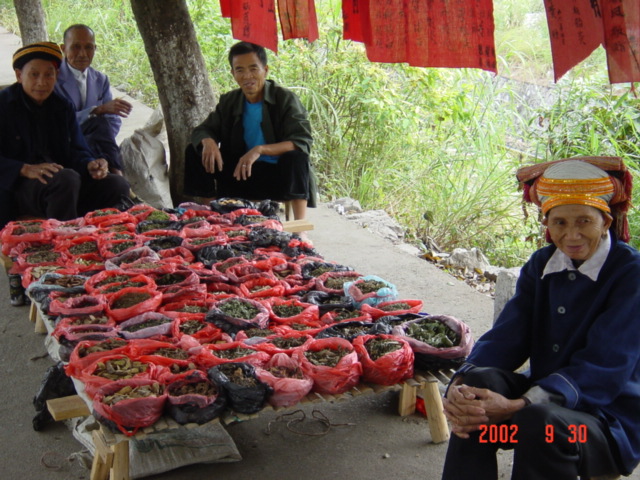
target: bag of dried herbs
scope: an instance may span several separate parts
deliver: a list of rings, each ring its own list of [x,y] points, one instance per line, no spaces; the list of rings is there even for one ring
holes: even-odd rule
[[[47,273],[58,273],[64,275],[74,275],[78,274],[78,269],[67,265],[41,265],[29,267],[21,271],[15,263],[8,273],[11,275],[14,274],[21,274],[21,282],[24,289],[28,288],[30,284],[36,281]]]
[[[269,312],[266,306],[258,301],[246,298],[238,297],[230,297],[215,302],[205,317],[206,321],[212,323],[226,332],[233,335],[240,330],[251,328],[267,328],[269,320]]]
[[[119,325],[119,332],[122,337],[126,339],[131,339],[154,338],[163,336],[166,337],[171,337],[173,319],[156,311],[150,311],[133,317],[123,322]]]
[[[183,226],[181,222],[172,220],[149,219],[147,216],[147,219],[138,223],[136,227],[136,233],[147,235],[170,235],[180,230]]]
[[[172,325],[172,339],[179,341],[185,336],[191,337],[201,344],[212,343],[220,341],[232,341],[231,337],[220,329],[212,324],[204,321],[204,319],[199,320],[186,318],[177,318]]]
[[[188,231],[185,233],[186,237],[183,242],[184,247],[185,247],[197,255],[197,252],[204,247],[225,245],[227,242],[227,237],[221,232],[215,232],[211,231],[207,234],[193,235],[195,234],[189,235]]]
[[[285,286],[281,281],[274,278],[262,275],[270,275],[266,273],[260,273],[260,277],[248,279],[239,285],[239,288],[242,296],[253,299],[261,299],[275,297],[281,297],[285,291]]]
[[[197,369],[195,358],[191,353],[180,346],[170,343],[169,339],[162,340],[144,339],[139,339],[132,343],[130,347],[130,355],[141,362],[155,365],[158,368],[154,378],[166,384],[166,379],[171,379],[182,373]]]
[[[97,235],[86,235],[84,236],[76,236],[69,238],[62,239],[57,242],[58,248],[67,253],[71,257],[93,253],[98,253]]]
[[[186,268],[182,268],[179,267],[174,270],[175,271],[155,274],[153,273],[149,275],[153,278],[159,290],[164,292],[168,288],[176,286],[185,287],[198,284],[200,280],[196,273]]]
[[[319,309],[318,305],[301,301],[297,299],[291,299],[274,297],[266,303],[269,310],[270,320],[277,324],[288,324],[292,322],[307,321],[315,321],[319,320]]]
[[[90,399],[93,399],[99,388],[114,381],[135,378],[149,380],[156,380],[158,371],[163,369],[153,364],[141,362],[140,360],[128,354],[109,354],[101,357],[91,363],[77,375],[73,375],[84,384],[85,392]]]
[[[228,406],[233,410],[240,413],[250,414],[258,412],[263,408],[266,401],[272,392],[271,387],[261,381],[257,378],[254,366],[246,363],[238,362],[230,362],[213,367],[208,370],[208,377],[226,392],[228,401]]]
[[[405,300],[395,300],[382,302],[375,306],[370,305],[366,303],[362,304],[360,308],[364,313],[368,313],[374,320],[384,316],[400,315],[410,313],[419,313],[423,306],[423,302],[420,300],[407,299]]]
[[[313,337],[304,331],[290,331],[290,332],[282,334],[275,333],[268,338],[267,341],[256,344],[256,349],[263,351],[272,356],[279,353],[290,355],[296,350],[301,348],[314,339]],[[240,332],[237,337],[240,335]]]
[[[58,273],[46,273],[36,281],[30,284],[26,291],[27,295],[37,303],[41,303],[52,291],[61,291],[68,294],[85,293],[85,289],[84,285],[88,277],[81,275],[62,275]]]
[[[91,235],[98,232],[98,228],[94,225],[86,225],[83,218],[81,217],[71,220],[65,221],[61,221],[54,219],[50,219],[48,220],[50,232],[54,238],[59,238]]]
[[[185,266],[190,264],[194,262],[195,258],[194,254],[187,248],[182,246],[180,246],[170,249],[163,249],[158,252],[161,258],[166,259],[172,258],[176,259],[181,258],[182,262]]]
[[[353,271],[351,267],[321,260],[302,263],[301,270],[302,275],[305,280],[314,280],[324,274],[330,272]]]
[[[146,246],[157,252],[167,249],[171,249],[182,245],[183,241],[183,237],[176,235],[170,235],[168,236],[163,236],[153,237],[145,241],[144,244]]]
[[[126,265],[132,264],[134,262],[141,259],[146,259],[146,261],[158,260],[160,258],[158,254],[147,246],[141,246],[109,259],[107,263],[106,269],[109,270],[124,269]]]
[[[58,352],[59,359],[65,362],[69,360],[72,352],[78,343],[85,340],[104,340],[110,338],[114,338],[118,336],[118,331],[114,326],[93,324],[85,325],[68,325],[60,324],[52,331],[52,337],[56,339],[59,345]]]
[[[47,220],[36,219],[38,220],[18,221],[14,221],[10,222],[4,227],[0,233],[0,242],[2,245],[2,253],[8,255],[11,249],[20,243],[27,242],[41,242],[45,243],[49,241],[52,235],[49,229],[49,224]]]
[[[328,272],[323,274],[316,278],[314,288],[322,292],[337,294],[343,296],[345,295],[344,290],[344,285],[347,283],[352,282],[363,276],[355,271],[341,271],[339,272]],[[353,304],[353,299],[349,297],[349,302]]]
[[[158,312],[175,319],[181,319],[204,320],[212,302],[205,298],[200,298],[198,299],[185,299],[177,302],[173,302],[162,305],[158,310]]]
[[[119,337],[114,337],[103,340],[81,340],[75,347],[70,355],[69,362],[65,367],[66,374],[70,376],[78,377],[83,370],[100,358],[109,355],[119,354],[126,355],[129,350],[129,344],[130,342]]]
[[[272,388],[273,392],[268,401],[273,407],[286,407],[295,405],[310,392],[313,386],[313,380],[304,374],[299,363],[288,355],[284,353],[277,353],[261,368],[255,369],[259,380],[267,384]]]
[[[107,307],[107,300],[106,296],[99,294],[94,295],[88,294],[83,294],[69,293],[62,291],[54,291],[49,293],[49,298],[48,313],[52,315],[72,316],[87,315],[98,315],[106,311]]]
[[[252,255],[252,251],[250,245],[239,242],[229,243],[219,245],[212,245],[203,247],[196,252],[196,259],[208,267],[228,259],[236,257],[248,256]]]
[[[141,245],[141,241],[138,237],[132,240],[114,240],[106,242],[101,242],[99,252],[105,259],[110,259],[132,251],[140,247]]]
[[[236,296],[240,296],[240,291],[239,287],[227,283],[219,282],[214,282],[212,283],[207,283],[207,292],[209,297],[215,300],[220,300],[231,297]]]
[[[321,291],[313,290],[302,296],[302,301],[310,304],[317,305],[319,310],[319,317],[330,311],[340,309],[353,309],[354,305],[351,300],[343,295],[342,292],[338,293],[332,293]]]
[[[220,416],[226,407],[227,400],[224,391],[208,378],[205,372],[199,370],[195,370],[179,376],[166,385],[165,390],[167,394],[167,410],[170,416],[177,422],[181,424],[193,423],[204,424]]]
[[[237,210],[246,209],[255,209],[256,205],[252,202],[248,200],[240,198],[228,197],[223,197],[218,199],[211,201],[209,205],[212,211],[222,214],[225,214],[233,212]]]
[[[358,336],[369,334],[374,325],[372,322],[360,321],[345,321],[331,325],[325,328],[316,334],[315,339],[335,337],[343,338],[351,342]]]
[[[129,379],[112,382],[100,388],[93,399],[93,412],[96,419],[116,433],[120,432],[127,436],[134,436],[139,429],[151,426],[158,421],[164,412],[167,396],[162,385],[155,381],[148,379]]]
[[[393,328],[409,321],[422,318],[429,315],[426,313],[402,313],[404,314],[392,315],[385,315],[374,320],[374,326],[372,330],[372,334],[392,334]]]
[[[362,372],[362,367],[352,344],[343,338],[332,337],[334,338],[316,339],[304,345],[304,347],[292,353],[292,358],[300,363],[303,371],[306,375],[312,378],[314,382],[313,391],[326,394],[339,394],[351,389],[359,382]]]
[[[345,283],[344,287],[344,294],[352,299],[356,306],[360,307],[365,304],[376,306],[381,303],[396,300],[398,296],[397,288],[392,284],[374,275],[369,275],[360,278],[352,282]]]
[[[183,287],[179,286],[172,286],[161,289],[163,295],[162,304],[174,303],[178,303],[191,300],[201,300],[207,297],[207,285],[199,283]]]
[[[254,346],[245,343],[241,341],[233,341],[231,342],[216,344],[209,344],[203,345],[199,352],[195,355],[194,360],[201,368],[206,369],[226,363],[235,362],[241,362],[257,366],[262,366],[269,360],[270,356],[268,353],[259,350]]]
[[[89,294],[111,294],[116,292],[127,286],[142,286],[155,287],[155,283],[151,277],[136,273],[125,272],[120,270],[104,270],[88,278],[83,286]]]
[[[160,306],[162,299],[162,292],[149,287],[127,287],[111,295],[108,299],[106,313],[118,323],[146,312],[154,311]]]
[[[137,220],[130,214],[126,212],[121,212],[115,208],[105,208],[103,209],[95,210],[84,215],[84,220],[87,225],[94,225],[104,227],[119,224],[137,223]]]
[[[336,323],[351,322],[371,322],[371,317],[357,308],[338,308],[330,311],[321,316],[320,321],[326,325],[331,325]]]
[[[461,321],[452,316],[442,315],[426,315],[420,318],[409,321],[393,328],[392,334],[403,338],[409,342],[415,354],[415,368],[424,370],[440,368],[455,368],[461,364],[470,352],[473,345],[473,340],[469,327]]]
[[[353,339],[353,344],[363,368],[362,381],[384,385],[395,385],[406,379],[413,377],[414,361],[414,353],[408,342],[402,338],[391,335],[363,335]]]
[[[99,272],[105,270],[105,264],[106,260],[99,254],[85,254],[75,256],[68,261],[67,265],[71,266],[81,274],[91,275]]]

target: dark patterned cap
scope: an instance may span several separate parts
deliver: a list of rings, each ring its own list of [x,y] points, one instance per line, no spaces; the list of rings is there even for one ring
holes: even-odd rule
[[[13,69],[22,69],[26,63],[34,59],[51,60],[59,69],[63,56],[60,46],[52,42],[38,42],[20,48],[13,54]]]

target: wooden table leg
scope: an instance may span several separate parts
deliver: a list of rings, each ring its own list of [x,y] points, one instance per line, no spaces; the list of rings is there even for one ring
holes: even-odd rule
[[[118,443],[112,447],[113,453],[114,453],[112,466],[110,480],[130,480],[129,471],[129,441],[125,440]]]
[[[406,416],[411,414],[415,412],[416,406],[416,399],[417,389],[418,383],[411,379],[408,379],[402,386],[399,397],[399,403],[398,407],[400,416]]]
[[[113,463],[113,459],[114,455],[112,450],[107,444],[101,432],[96,430],[92,434],[92,436],[95,448],[94,457],[90,476],[90,480],[108,480],[110,471]]]
[[[444,414],[442,401],[437,382],[427,382],[421,389],[421,396],[423,397],[432,439],[433,443],[439,443],[447,441],[450,437],[450,433],[446,418]]]

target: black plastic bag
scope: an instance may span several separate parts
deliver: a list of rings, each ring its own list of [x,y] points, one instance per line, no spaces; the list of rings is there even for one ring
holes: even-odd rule
[[[235,243],[224,245],[212,245],[206,246],[198,250],[196,254],[196,260],[210,268],[214,263],[226,260],[233,257],[248,256],[252,255],[252,249],[248,244]]]
[[[323,273],[329,272],[350,271],[354,271],[351,267],[333,263],[327,262],[322,262],[314,261],[312,262],[308,262],[302,265],[302,275],[304,280],[310,280],[319,276]]]
[[[167,249],[175,248],[182,245],[183,238],[179,236],[165,236],[150,240],[144,243],[145,246],[147,246],[156,252]]]
[[[177,422],[181,424],[193,423],[202,424],[206,423],[215,418],[219,417],[226,407],[227,403],[226,391],[206,376],[204,372],[197,371],[185,377],[168,384],[165,391],[168,393],[167,408],[169,415]],[[213,396],[207,396],[196,394],[188,394],[175,396],[176,392],[185,385],[200,383],[202,382],[208,382],[216,389],[215,400]]]
[[[172,230],[179,231],[183,227],[182,223],[178,221],[164,220],[144,220],[139,223],[136,227],[136,233],[141,234],[145,233],[149,231],[158,230]]]
[[[260,202],[256,207],[256,209],[266,216],[277,216],[279,211],[279,202],[267,199]]]
[[[262,409],[268,397],[272,394],[273,390],[270,386],[260,381],[257,377],[255,371],[255,367],[247,363],[239,362],[230,362],[213,367],[208,370],[209,378],[227,392],[228,406],[236,412],[248,414],[256,413]],[[239,382],[240,377],[246,381],[244,385]]]
[[[239,209],[254,209],[256,208],[255,204],[248,200],[240,198],[224,197],[211,201],[209,205],[212,211],[223,214],[229,213]]]
[[[48,368],[43,379],[40,387],[33,399],[33,404],[37,413],[32,420],[32,424],[35,431],[40,431],[49,423],[53,423],[54,421],[47,407],[46,401],[51,399],[60,398],[77,394],[76,390],[71,378],[67,376],[64,370],[64,365],[61,361],[56,364]]]
[[[319,309],[319,315],[321,316],[330,311],[341,309],[354,309],[354,304],[349,299],[348,297],[321,291],[313,290],[302,297],[303,301],[314,305],[318,305]]]
[[[315,338],[320,339],[320,338],[337,337],[344,338],[349,341],[352,341],[355,337],[363,335],[371,334],[371,331],[375,324],[371,322],[351,321],[335,324],[322,330],[316,334]]]
[[[408,321],[413,320],[427,316],[427,314],[421,314],[405,313],[407,314],[393,315],[388,315],[380,317],[376,320],[372,329],[372,334],[391,334],[394,327],[402,324]]]

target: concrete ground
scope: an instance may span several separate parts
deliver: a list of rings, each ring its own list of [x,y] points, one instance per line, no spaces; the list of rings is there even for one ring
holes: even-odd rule
[[[181,480],[207,478],[223,480],[254,478],[265,480],[325,480],[329,478],[349,478],[355,480],[386,478],[439,480],[447,444],[432,444],[426,419],[418,414],[402,418],[397,413],[398,393],[365,395],[341,402],[313,404],[302,409],[310,419],[313,409],[319,410],[333,425],[325,435],[300,435],[289,430],[276,412],[266,412],[255,419],[226,427],[243,458],[240,462],[189,466],[147,478]],[[10,307],[7,277],[0,271],[0,363],[3,367],[3,386],[0,390],[0,413],[3,427],[0,433],[0,471],[4,480],[58,480],[89,479],[89,472],[73,454],[83,449],[63,423],[53,424],[39,433],[33,430],[31,422],[34,412],[32,400],[51,361],[46,353],[43,335],[34,333],[32,323],[28,321],[28,307]],[[424,300],[424,310],[434,314],[450,314],[466,322],[476,338],[490,327],[493,316],[493,300],[439,270],[427,262],[356,225],[321,204],[318,209],[310,209],[308,217],[315,227],[308,235],[317,249],[326,259],[349,265],[363,274],[374,274],[396,285],[401,297]],[[0,28],[0,85],[11,84],[15,79],[10,67],[12,54],[20,45],[19,39]],[[120,140],[144,125],[152,112],[149,108],[130,99],[134,105],[133,113],[124,123]],[[500,478],[509,478],[510,453],[499,455]],[[318,422],[308,421],[297,426],[308,433],[318,432]],[[640,480],[640,474],[629,478]]]

